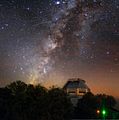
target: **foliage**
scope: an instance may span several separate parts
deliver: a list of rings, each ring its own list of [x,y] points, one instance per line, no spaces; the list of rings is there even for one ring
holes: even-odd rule
[[[97,115],[96,111],[97,109],[101,110],[105,108],[107,112],[108,116],[108,118],[118,118],[115,116],[119,116],[118,112],[115,112],[115,109],[113,109],[116,103],[115,99],[111,96],[103,94],[101,94],[95,95],[91,93],[86,93],[88,94],[84,95],[82,99],[79,99],[78,103],[76,108],[74,109],[71,103],[69,96],[65,93],[63,89],[53,87],[49,89],[49,90],[39,84],[35,86],[30,84],[24,84],[26,83],[19,81],[17,81],[12,83],[4,88],[0,88],[0,119],[3,120],[68,120],[72,118],[72,114],[73,112],[73,118],[82,118],[80,119],[87,118],[85,119],[90,118],[90,119],[97,118],[102,118],[101,115]]]
[[[58,88],[53,88],[49,90],[48,90],[42,86],[40,84],[35,86],[31,85],[28,85],[23,82],[19,81],[15,82],[14,82],[4,88],[1,88],[0,91],[0,119],[3,120],[64,120],[68,120],[72,110],[72,106],[70,101],[66,94],[62,89]]]
[[[78,101],[78,104],[75,110],[76,115],[74,116],[80,115],[77,117],[84,118],[93,118],[91,119],[98,118],[102,118],[102,116],[101,111],[105,109],[106,111],[107,109],[108,115],[107,117],[110,118],[114,117],[112,116],[112,112],[111,112],[113,107],[116,105],[116,102],[113,96],[111,96],[103,94],[95,95],[91,93],[87,93],[87,94],[83,96],[83,98]],[[98,113],[95,111],[100,110],[100,114],[96,114]]]

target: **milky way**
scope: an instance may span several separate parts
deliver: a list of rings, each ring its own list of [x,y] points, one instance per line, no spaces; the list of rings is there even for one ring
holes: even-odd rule
[[[22,80],[27,83],[41,83],[49,85],[57,84],[58,86],[63,85],[68,78],[75,77],[85,78],[94,91],[99,91],[99,88],[102,87],[102,91],[109,93],[112,87],[111,93],[114,93],[117,88],[117,84],[119,76],[118,74],[119,70],[119,0],[54,0],[37,0],[31,1],[23,0],[19,1],[15,0],[5,0],[0,2],[0,82],[1,86],[16,80]],[[109,90],[105,89],[106,86]],[[98,84],[98,87],[94,87]]]

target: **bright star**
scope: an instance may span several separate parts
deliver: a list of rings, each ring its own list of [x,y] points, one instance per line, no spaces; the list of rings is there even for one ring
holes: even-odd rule
[[[60,3],[60,1],[57,1],[56,4],[59,5]]]

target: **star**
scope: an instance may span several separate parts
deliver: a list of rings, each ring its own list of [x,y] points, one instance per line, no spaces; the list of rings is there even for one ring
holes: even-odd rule
[[[60,5],[60,1],[56,1],[55,5],[56,3],[56,5]]]
[[[108,55],[111,53],[108,51],[105,53]]]
[[[117,85],[119,76],[119,38],[119,16],[118,12],[119,6],[119,0],[108,0],[108,2],[105,0],[28,0],[24,1],[12,0],[1,0],[0,5],[0,69],[1,73],[0,74],[0,86],[2,82],[5,86],[5,84],[11,82],[20,78],[25,82],[30,83],[30,81],[34,83],[48,82],[53,80],[55,81],[51,83],[62,81],[62,85],[68,78],[76,77],[83,78],[92,85],[94,90],[99,90],[98,84],[100,84],[102,80],[104,86],[109,86],[113,88]],[[107,92],[103,89],[99,89],[105,92]],[[112,69],[112,73],[108,72]]]
[[[29,12],[30,8],[29,7],[26,8]]]

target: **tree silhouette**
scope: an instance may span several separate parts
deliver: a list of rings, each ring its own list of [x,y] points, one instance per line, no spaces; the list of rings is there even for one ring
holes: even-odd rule
[[[86,118],[84,119],[89,118],[95,119],[96,118],[100,118],[102,117],[101,113],[99,116],[96,112],[98,110],[102,111],[100,110],[105,109],[108,111],[108,118],[112,118],[113,116],[111,114],[111,110],[116,104],[116,102],[113,96],[111,96],[103,94],[95,95],[91,93],[87,93],[87,94],[83,96],[83,98],[78,101],[78,104],[75,110],[75,112],[76,114],[74,115],[80,118]]]
[[[96,118],[101,118],[101,116],[97,115],[96,110],[99,109],[101,110],[104,106],[108,111],[108,118],[113,118],[113,115],[118,117],[118,111],[117,113],[113,112],[115,114],[111,115],[110,113],[112,113],[112,110],[115,111],[113,107],[115,106],[116,102],[113,96],[102,94],[95,95],[91,93],[86,93],[88,94],[84,95],[82,99],[79,99],[77,106],[74,110],[73,108],[73,107],[69,97],[64,91],[63,89],[53,87],[49,89],[49,90],[39,84],[35,86],[30,84],[24,84],[26,83],[20,81],[16,81],[8,85],[4,88],[0,88],[0,119],[3,120],[67,120],[71,119],[72,115],[72,111],[75,110],[74,111],[73,117],[78,118],[91,118],[89,119]]]
[[[9,89],[5,88],[0,88],[0,119],[2,120],[10,120],[9,115],[10,116],[11,116],[11,112],[9,112],[11,108],[11,105],[13,97],[11,94],[11,91]],[[9,119],[8,119],[8,118],[9,118]]]
[[[61,89],[57,88],[53,88],[49,90],[39,84],[35,86],[30,84],[28,85],[23,82],[19,81],[16,81],[5,87],[0,89],[0,119],[5,120],[64,120],[69,119],[69,115],[71,112],[72,108],[71,103],[65,92]]]
[[[48,91],[47,98],[48,98],[46,103],[47,105],[46,115],[48,120],[66,120],[71,118],[72,106],[72,105],[69,98],[68,99],[67,95],[62,89],[58,88],[52,88]]]

